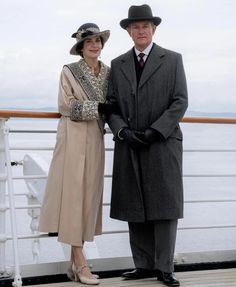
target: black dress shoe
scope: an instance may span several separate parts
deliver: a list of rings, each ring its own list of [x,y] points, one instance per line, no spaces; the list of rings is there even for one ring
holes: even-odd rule
[[[164,284],[171,287],[180,286],[180,283],[176,278],[173,272],[170,273],[159,271],[157,273],[157,280],[162,281],[163,281]]]
[[[155,276],[152,270],[145,269],[139,268],[137,268],[132,271],[123,273],[121,276],[123,278],[127,280],[133,280],[138,279],[149,278]]]

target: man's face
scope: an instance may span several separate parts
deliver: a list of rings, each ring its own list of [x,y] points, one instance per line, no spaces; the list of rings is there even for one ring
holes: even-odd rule
[[[142,51],[152,42],[152,38],[154,34],[156,28],[154,24],[152,22],[148,21],[137,21],[139,22],[135,22],[131,23],[127,29],[128,32],[132,39],[134,43],[136,48],[140,51]]]

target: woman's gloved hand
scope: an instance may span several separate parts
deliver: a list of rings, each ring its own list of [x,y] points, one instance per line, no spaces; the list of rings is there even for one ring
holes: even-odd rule
[[[113,113],[118,114],[122,113],[121,112],[119,107],[117,103],[106,102],[104,103],[99,103],[98,106],[98,112],[102,114],[109,115]]]

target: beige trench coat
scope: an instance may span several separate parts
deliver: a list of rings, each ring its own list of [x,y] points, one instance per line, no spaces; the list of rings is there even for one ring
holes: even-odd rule
[[[67,67],[64,67],[61,74],[59,90],[59,111],[62,115],[58,125],[56,144],[53,155],[49,172],[44,199],[41,210],[39,230],[43,232],[58,232],[58,241],[66,243],[75,246],[81,246],[84,241],[93,241],[95,235],[101,234],[102,228],[102,203],[104,172],[104,144],[103,133],[100,128],[96,119],[88,120],[83,120],[75,122],[70,119],[71,105],[71,100],[75,99],[84,101],[89,100],[82,88]],[[105,69],[109,68],[104,65]]]

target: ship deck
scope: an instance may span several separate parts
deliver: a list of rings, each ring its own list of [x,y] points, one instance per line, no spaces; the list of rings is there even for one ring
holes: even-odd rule
[[[56,119],[61,116],[57,113],[15,111],[0,111],[0,286],[13,286],[17,287],[26,286],[85,286],[78,283],[68,281],[66,276],[70,255],[70,247],[59,244],[55,238],[38,232],[37,228],[51,156],[54,149],[53,145],[56,139],[56,120],[52,122],[48,119]],[[236,183],[236,131],[236,118],[205,118],[199,117],[191,118],[185,117],[181,124],[185,134],[183,181],[185,189],[185,218],[179,222],[175,258],[176,272],[182,286],[196,287],[217,286],[228,287],[232,286],[236,287],[236,225],[235,221],[236,207],[235,187]],[[97,271],[101,278],[99,286],[118,286],[122,287],[135,286],[164,286],[162,282],[158,282],[155,278],[133,281],[125,281],[118,277],[122,271],[134,268],[130,250],[127,224],[110,218],[110,204],[112,177],[113,140],[111,133],[106,136],[106,153],[107,163],[104,176],[103,227],[103,233],[95,242],[85,246],[88,262],[94,272]],[[22,121],[14,121],[15,116],[28,121],[24,121],[24,129]],[[37,118],[45,121],[32,120]],[[13,122],[7,121],[13,117]],[[187,266],[192,269],[187,272]],[[195,271],[209,268],[204,271]]]
[[[177,272],[176,275],[180,281],[182,287],[236,287],[236,269],[218,269],[216,270],[193,271],[185,272]],[[113,287],[133,287],[140,286],[138,287],[157,286],[165,286],[161,282],[156,280],[156,278],[152,278],[139,280],[124,280],[119,277],[114,278],[100,279],[100,286]],[[73,282],[62,282],[60,283],[49,284],[37,285],[31,285],[31,287],[39,286],[48,287],[67,287],[82,286],[86,285]]]

